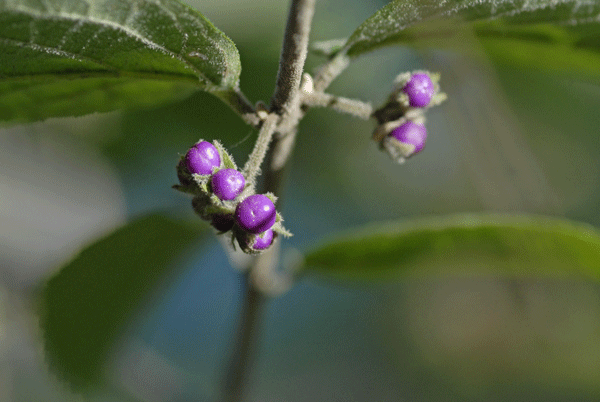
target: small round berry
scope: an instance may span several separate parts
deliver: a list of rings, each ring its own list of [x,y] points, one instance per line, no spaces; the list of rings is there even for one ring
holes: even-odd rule
[[[214,174],[211,179],[211,184],[213,192],[220,200],[233,200],[241,193],[245,185],[245,180],[242,173],[234,169],[222,169]]]
[[[429,104],[435,91],[435,87],[428,74],[419,73],[412,76],[408,83],[404,86],[403,90],[408,96],[410,107],[424,107]]]
[[[424,125],[418,124],[413,122],[409,120],[400,126],[394,129],[389,135],[402,143],[407,144],[413,145],[415,148],[413,154],[420,152],[424,147],[426,141],[427,135],[426,130]]]
[[[271,228],[274,224],[276,220],[276,210],[274,204],[267,196],[260,194],[256,194],[248,197],[238,204],[235,213],[235,218],[238,225],[244,230],[250,233],[257,234],[261,233]]]
[[[220,156],[216,148],[210,143],[206,141],[203,141],[196,144],[187,151],[185,158],[185,164],[191,174],[197,174],[206,175],[211,174],[214,168],[220,166],[221,161]]]
[[[234,224],[234,220],[233,215],[223,214],[214,214],[212,217],[211,224],[214,228],[221,232],[226,232],[232,229]]]
[[[268,230],[259,235],[256,236],[255,241],[252,247],[253,249],[258,250],[262,250],[266,249],[272,244],[273,240],[274,234],[272,229],[268,229]]]

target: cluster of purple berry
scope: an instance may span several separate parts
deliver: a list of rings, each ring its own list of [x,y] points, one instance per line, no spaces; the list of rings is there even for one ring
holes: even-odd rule
[[[177,168],[180,185],[173,186],[178,190],[195,195],[192,204],[195,211],[221,233],[232,231],[233,235],[243,250],[250,253],[255,253],[267,249],[272,243],[276,234],[288,234],[280,223],[282,219],[274,207],[275,197],[270,194],[253,194],[252,186],[247,185],[243,174],[238,170],[232,159],[221,145],[216,141],[212,144],[206,141],[200,141],[189,149],[185,156],[181,158]]]
[[[439,92],[438,77],[427,72],[404,73],[398,76],[395,81],[395,87],[387,103],[373,114],[378,120],[379,124],[372,137],[380,143],[381,148],[386,150],[392,158],[401,163],[406,159],[420,152],[425,146],[427,135],[424,112],[427,108],[441,103],[445,98],[445,94]]]

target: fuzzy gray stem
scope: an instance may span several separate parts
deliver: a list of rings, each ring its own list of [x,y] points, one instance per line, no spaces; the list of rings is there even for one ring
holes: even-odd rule
[[[315,0],[292,0],[284,40],[275,90],[271,104],[271,109],[274,113],[267,116],[262,125],[257,143],[244,169],[246,179],[254,181],[266,152],[269,151],[269,160],[277,159],[281,165],[276,169],[271,162],[267,165],[264,190],[278,195],[283,176],[281,173],[288,164],[291,149],[279,146],[282,140],[292,145],[296,124],[291,124],[292,129],[280,138],[275,137],[271,149],[269,150],[273,132],[278,129],[277,124],[281,120],[297,120],[301,114],[299,97],[299,88],[307,53],[310,28],[314,11]],[[252,277],[266,266],[273,264],[275,251],[273,248],[256,257],[244,278],[247,289],[240,327],[239,337],[234,347],[234,354],[228,371],[225,386],[224,400],[228,402],[237,402],[243,399],[247,382],[255,353],[262,307],[265,303],[266,296]]]
[[[302,100],[303,104],[313,107],[329,107],[341,113],[346,113],[365,120],[369,120],[373,112],[373,107],[369,104],[358,100],[335,96],[333,95],[321,92],[304,92]]]
[[[258,128],[261,121],[257,114],[257,112],[253,105],[252,105],[238,87],[234,89],[220,92],[214,92],[213,94],[222,100],[237,114],[248,124]]]
[[[289,115],[298,109],[298,93],[308,49],[309,36],[315,4],[315,0],[292,0],[280,60],[275,92],[272,97],[271,106],[271,111],[276,112],[283,116]]]
[[[244,167],[242,172],[247,182],[255,186],[256,178],[260,171],[260,167],[264,159],[273,135],[277,127],[278,115],[273,113],[268,115],[264,121],[259,132],[258,137],[253,150],[247,162]]]
[[[342,50],[327,63],[322,66],[317,72],[314,78],[314,91],[323,92],[331,83],[338,76],[347,68],[350,62],[350,58],[346,54],[344,50]]]

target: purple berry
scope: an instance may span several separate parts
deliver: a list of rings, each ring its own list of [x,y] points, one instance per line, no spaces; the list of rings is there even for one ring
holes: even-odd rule
[[[424,74],[414,74],[406,85],[404,86],[403,90],[408,96],[410,107],[424,107],[429,104],[435,91],[434,85],[428,74]]]
[[[212,216],[211,225],[216,229],[221,232],[226,232],[232,229],[234,222],[233,215],[220,214],[216,214]]]
[[[220,166],[221,161],[220,156],[216,148],[210,143],[206,141],[203,141],[196,144],[189,149],[185,157],[185,164],[191,174],[197,174],[206,175],[211,174],[214,168]]]
[[[214,174],[211,179],[211,184],[213,192],[220,200],[233,200],[241,193],[245,185],[245,180],[243,174],[234,169],[222,169]]]
[[[274,224],[276,220],[276,212],[274,204],[267,196],[260,194],[256,194],[248,197],[238,204],[235,213],[235,218],[238,225],[244,230],[250,233],[257,234],[261,233],[271,228]]]
[[[272,229],[268,229],[267,231],[263,232],[260,236],[256,236],[255,241],[252,247],[253,249],[258,250],[263,250],[267,248],[272,244],[273,240],[274,234]]]
[[[425,144],[427,136],[426,130],[424,125],[418,124],[413,122],[409,120],[403,124],[392,131],[389,135],[402,143],[411,145],[415,146],[414,154],[420,152],[423,148]]]

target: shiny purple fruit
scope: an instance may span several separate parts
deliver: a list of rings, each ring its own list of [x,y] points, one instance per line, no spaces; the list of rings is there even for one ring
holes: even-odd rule
[[[211,174],[214,168],[220,166],[221,161],[220,156],[216,148],[210,143],[206,141],[201,141],[189,149],[185,156],[185,164],[191,174],[197,174],[206,175]]]
[[[255,241],[252,247],[253,249],[258,250],[262,250],[266,249],[272,244],[274,236],[273,229],[269,229],[263,233],[255,238]]]
[[[402,143],[412,145],[415,147],[413,154],[420,152],[424,148],[427,136],[427,133],[424,125],[418,124],[413,122],[409,120],[400,126],[394,129],[389,135]]]
[[[220,200],[233,200],[241,193],[245,185],[245,180],[242,173],[234,169],[222,169],[214,174],[211,179],[211,184],[213,192]]]
[[[264,232],[272,227],[276,220],[276,212],[274,204],[267,196],[260,194],[256,194],[248,197],[238,204],[235,213],[235,219],[238,226],[249,233],[258,234]]]
[[[435,87],[428,74],[419,73],[412,76],[408,83],[404,86],[403,90],[408,96],[410,107],[424,107],[429,104],[435,91]]]

